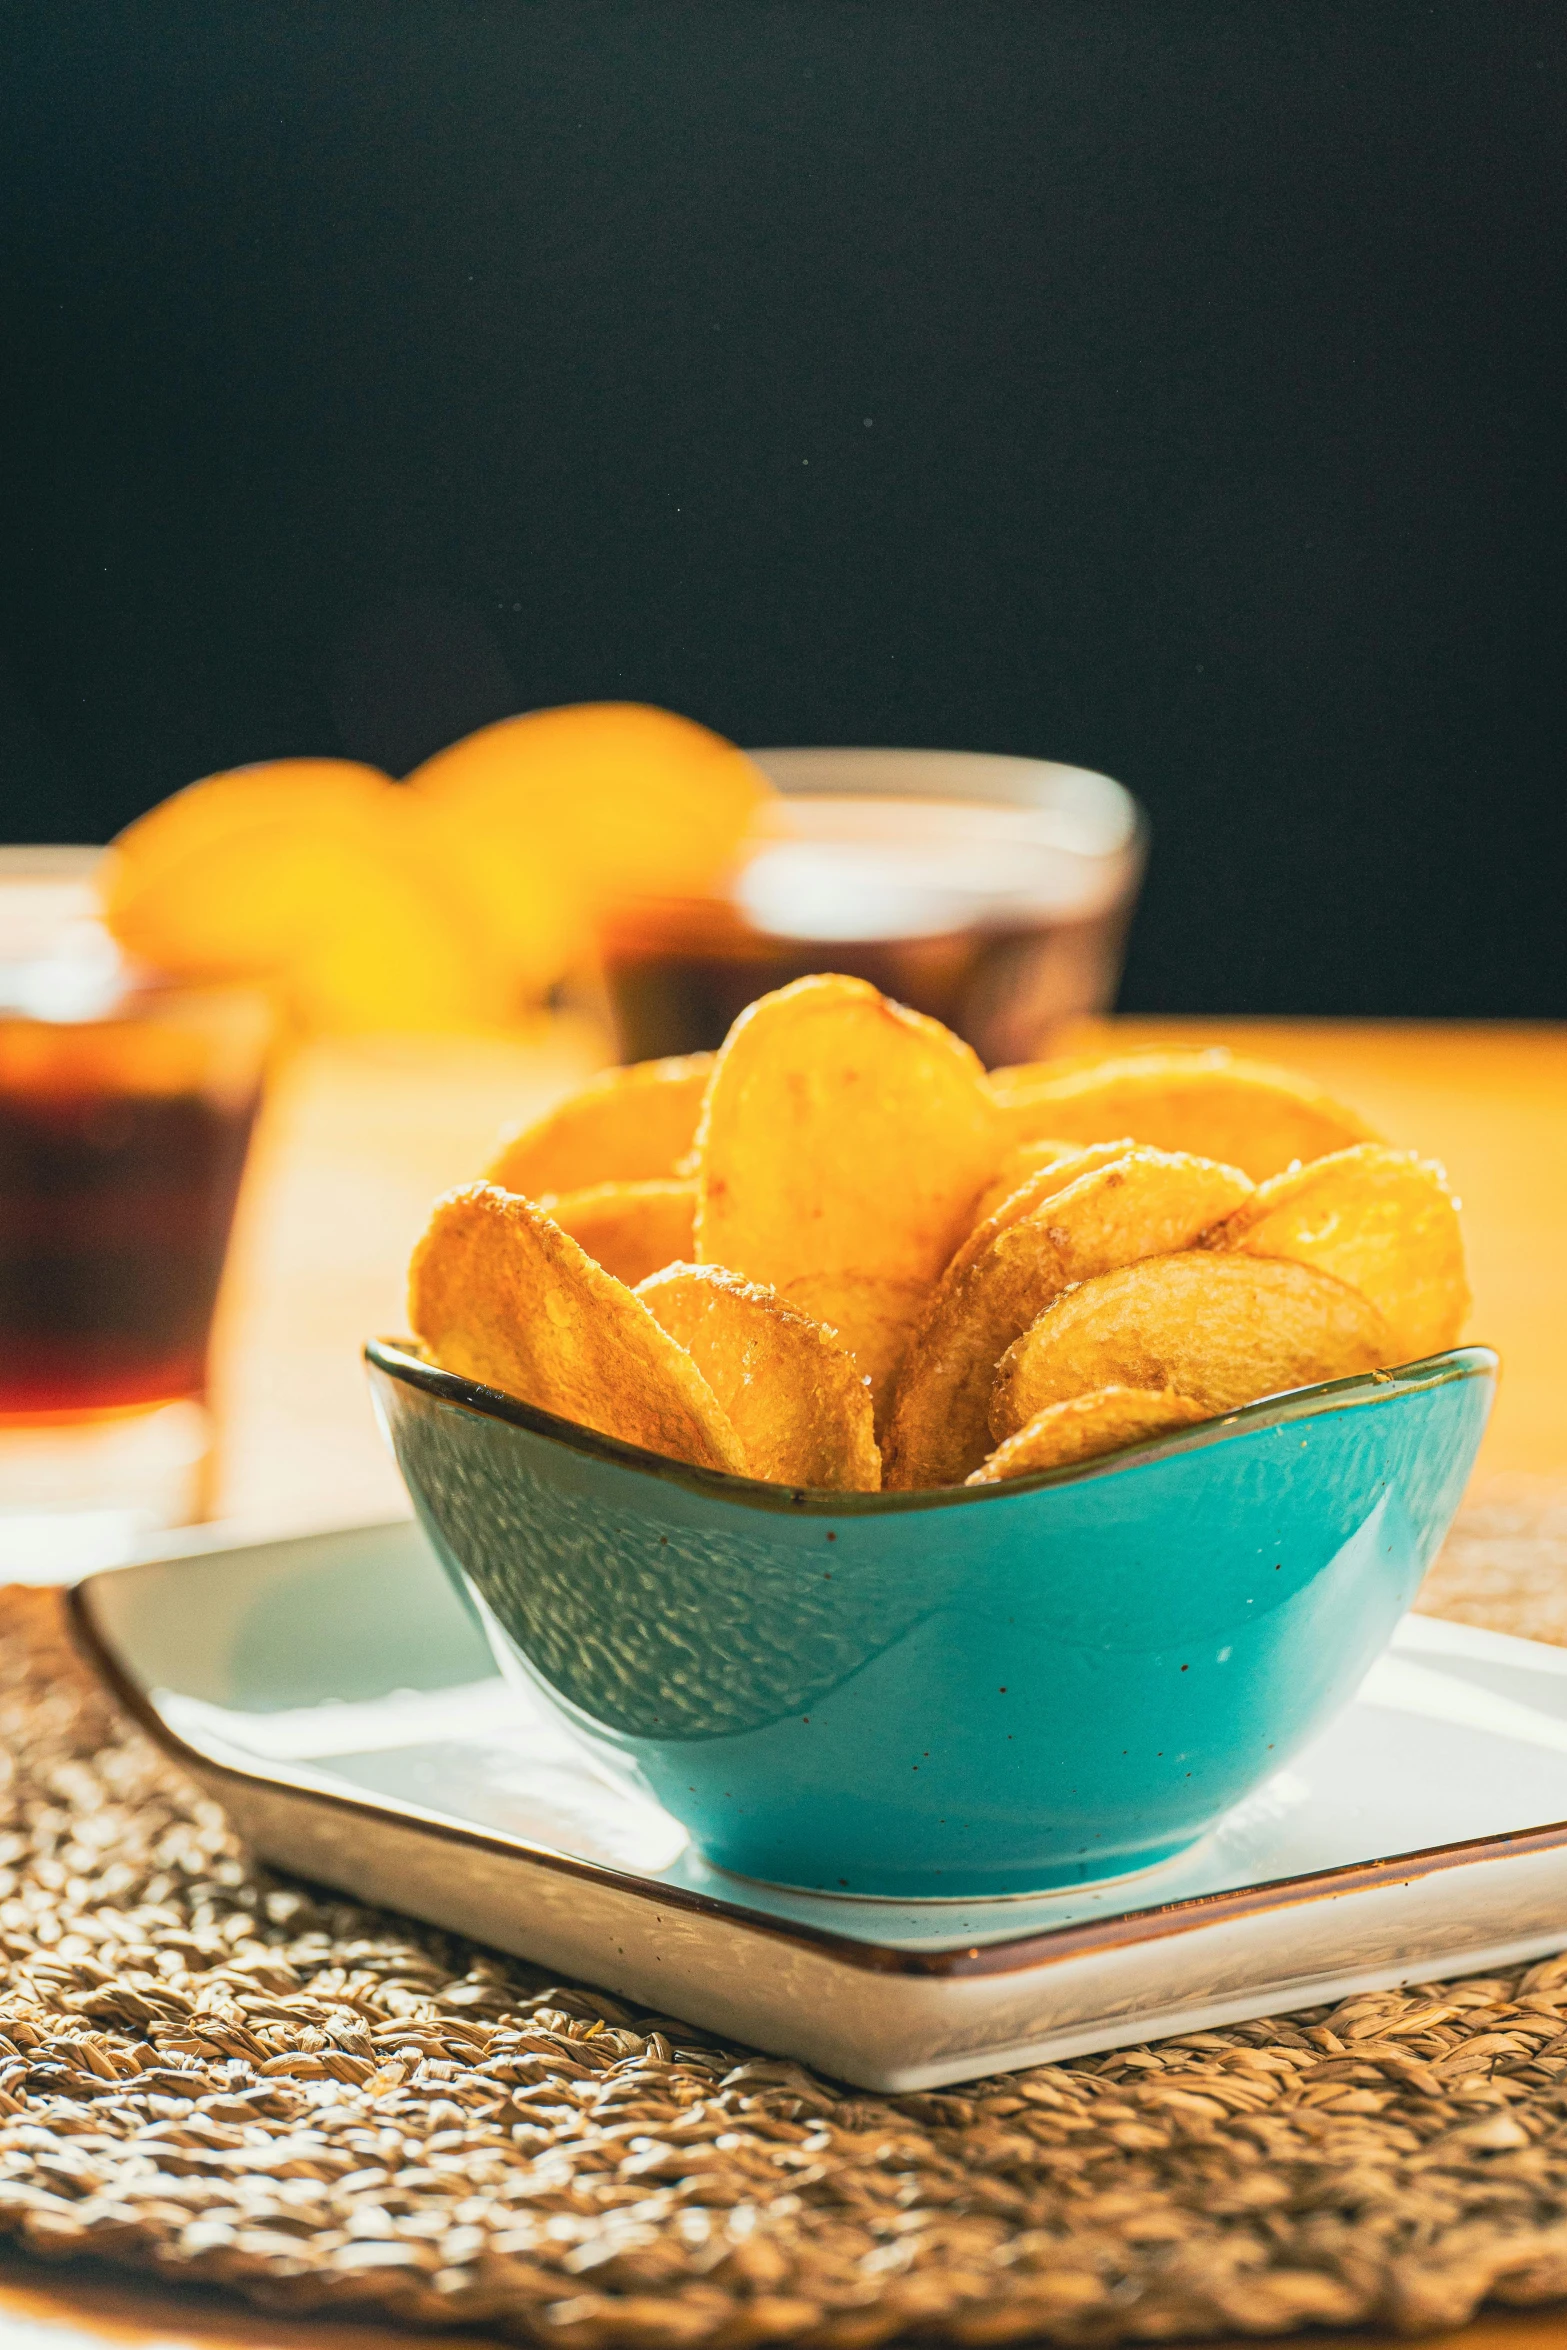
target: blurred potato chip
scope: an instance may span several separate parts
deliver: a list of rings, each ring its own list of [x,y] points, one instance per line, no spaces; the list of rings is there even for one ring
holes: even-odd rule
[[[724,869],[771,790],[761,770],[731,743],[675,713],[629,704],[595,704],[533,713],[482,729],[429,760],[402,786],[377,770],[338,760],[284,760],[210,777],[173,796],[122,833],[104,867],[108,924],[131,951],[173,972],[263,974],[278,981],[302,1020],[333,1028],[492,1026],[542,998],[552,981],[590,948],[597,914],[624,895],[702,889]]]
[[[832,1328],[882,1398],[930,1290],[969,1225],[975,1203],[997,1161],[1002,1143],[976,1055],[941,1025],[886,999],[864,980],[822,974],[800,980],[751,1004],[731,1028],[714,1069],[700,1128],[696,1256],[774,1288],[784,1300]]]
[[[884,1480],[889,1489],[959,1483],[984,1461],[991,1445],[991,1397],[998,1361],[1058,1293],[1121,1265],[1189,1247],[1210,1227],[1216,1202],[1227,1212],[1250,1194],[1250,1182],[1238,1170],[1204,1159],[1137,1146],[1048,1192],[1030,1211],[1010,1222],[1010,1201],[982,1232],[1000,1225],[986,1246],[964,1245],[931,1301],[898,1379],[886,1434]],[[1167,1381],[1113,1381],[1108,1378],[1084,1384],[1166,1385]],[[1035,1179],[1044,1182],[1074,1166],[1069,1160]]]
[[[343,760],[284,760],[211,777],[173,795],[123,831],[105,859],[100,892],[106,922],[127,951],[168,971],[198,976],[255,978],[271,983],[302,1026],[340,1030],[446,1028],[497,1024],[513,1009],[507,975],[468,899],[446,887],[429,850],[422,811],[381,773]]]
[[[1378,1311],[1359,1292],[1322,1272],[1292,1262],[1195,1250],[1145,1259],[1090,1279],[1058,1296],[1004,1354],[997,1371],[989,1422],[998,1444],[1015,1434],[1048,1406],[1115,1385],[1157,1391],[1172,1387],[1213,1416],[1271,1394],[1373,1370],[1390,1360],[1390,1337]]]
[[[299,945],[303,930],[327,910],[343,864],[371,837],[383,796],[393,787],[381,771],[349,761],[293,759],[216,774],[174,793],[121,831],[104,858],[99,887],[106,921],[128,950],[171,970],[253,971],[275,963]],[[281,854],[302,842],[306,892],[302,905]]]
[[[691,1146],[715,1055],[702,1053],[639,1063],[603,1072],[543,1116],[504,1137],[487,1171],[488,1181],[533,1198],[571,1193],[613,1181],[645,1181],[676,1176]]]
[[[671,1264],[644,1282],[637,1293],[666,1332],[688,1350],[735,1427],[754,1477],[793,1486],[872,1491],[881,1486],[880,1458],[873,1434],[873,1407],[867,1382],[830,1332],[781,1300],[774,1291],[713,1265]]]
[[[514,1007],[537,1007],[565,972],[590,960],[594,943],[594,903],[573,848],[540,826],[527,856],[514,845],[490,839],[463,805],[398,787],[401,797],[423,834],[423,873],[468,910],[468,934],[504,970]]]
[[[1209,1246],[1265,1258],[1289,1259],[1327,1273],[1361,1292],[1378,1309],[1389,1330],[1394,1362],[1414,1361],[1456,1345],[1470,1306],[1459,1217],[1440,1165],[1380,1145],[1364,1144],[1331,1155],[1267,1181],[1209,1237]]]
[[[1083,1148],[1080,1144],[1049,1138],[1016,1144],[1005,1152],[989,1185],[975,1206],[975,1229],[1039,1175],[1075,1155]],[[1124,1139],[1129,1148],[1131,1137]]]
[[[607,1273],[534,1202],[485,1183],[451,1192],[437,1202],[410,1267],[409,1310],[413,1331],[437,1365],[568,1420],[645,1449],[707,1468],[749,1474],[741,1440],[689,1354],[665,1332],[641,1300]]]
[[[1199,1404],[1171,1390],[1158,1391],[1112,1386],[1047,1406],[998,1447],[965,1481],[970,1486],[998,1483],[1117,1452],[1212,1416]]]
[[[280,976],[283,991],[300,1025],[312,1033],[448,1031],[506,1026],[519,1009],[515,980],[471,906],[447,884],[426,850],[421,813],[394,786],[378,828],[378,845],[357,855],[352,875],[340,878],[332,906],[288,960]]]
[[[653,1179],[644,1181],[612,1181],[559,1195],[545,1195],[537,1204],[605,1270],[630,1288],[677,1260],[690,1258],[695,1206],[695,1183],[689,1179]]]
[[[1289,1167],[1376,1137],[1360,1117],[1301,1075],[1215,1049],[1137,1053],[1052,1074],[1049,1062],[997,1072],[989,1082],[1008,1132],[1019,1143],[1039,1135],[1090,1142],[1120,1133],[1163,1150],[1198,1152],[1236,1167],[1258,1182]]]
[[[522,958],[532,953],[542,875],[552,896],[586,927],[595,911],[623,896],[699,893],[725,869],[771,787],[745,752],[704,726],[670,711],[633,703],[585,703],[527,713],[484,727],[434,756],[407,779],[407,789],[441,813],[445,853],[495,928]]]

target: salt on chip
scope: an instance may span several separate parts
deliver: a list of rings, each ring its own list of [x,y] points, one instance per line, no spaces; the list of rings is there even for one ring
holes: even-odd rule
[[[1192,1250],[1127,1265],[1084,1282],[1057,1297],[1000,1360],[991,1409],[991,1431],[999,1444],[1015,1434],[1047,1406],[1114,1385],[1154,1390],[1173,1388],[1216,1415],[1261,1397],[1373,1370],[1390,1360],[1390,1335],[1374,1306],[1357,1291],[1330,1276],[1293,1262]]]
[[[776,1290],[783,1299],[836,1331],[881,1399],[932,1287],[968,1227],[974,1204],[996,1165],[1003,1142],[977,1056],[940,1024],[890,1001],[864,980],[818,974],[762,997],[739,1016],[721,1049],[707,1094],[698,1141],[697,1260],[724,1266]]]
[[[638,1063],[603,1072],[543,1116],[506,1135],[486,1172],[489,1181],[532,1198],[565,1194],[612,1181],[640,1181],[676,1177],[691,1146],[715,1056],[701,1053]]]
[[[1138,1147],[1128,1136],[1092,1145],[1064,1146],[1057,1156],[1057,1146],[1050,1144],[1050,1154],[1016,1186],[1002,1189],[999,1181],[991,1186],[977,1204],[974,1224],[946,1269],[944,1279],[986,1249],[998,1234],[1031,1213],[1042,1201],[1082,1175],[1120,1159]]]
[[[1312,1082],[1290,1071],[1214,1049],[1136,1053],[1051,1075],[1049,1062],[999,1072],[988,1081],[1009,1133],[1018,1142],[1041,1136],[1090,1142],[1120,1133],[1165,1150],[1195,1152],[1238,1167],[1259,1182],[1299,1161],[1309,1161],[1376,1137],[1362,1119]]]
[[[558,1195],[546,1195],[538,1204],[608,1272],[631,1288],[661,1268],[691,1255],[695,1201],[695,1181],[666,1178],[641,1181],[611,1181]]]
[[[1364,1294],[1381,1313],[1390,1334],[1394,1362],[1415,1361],[1456,1344],[1470,1306],[1458,1212],[1439,1164],[1382,1146],[1365,1143],[1275,1177],[1263,1185],[1209,1237],[1209,1245],[1262,1258],[1289,1259],[1333,1276]]]
[[[976,1205],[975,1216],[976,1228],[1031,1182],[1036,1175],[1045,1172],[1077,1154],[1083,1146],[1077,1143],[1042,1137],[1036,1140],[1013,1145],[1004,1154],[989,1185]]]
[[[1061,1291],[1136,1260],[1190,1247],[1212,1224],[1214,1202],[1233,1209],[1252,1189],[1240,1171],[1205,1159],[1135,1147],[1048,1193],[1033,1210],[1009,1222],[1010,1202],[991,1223],[1002,1225],[986,1246],[965,1246],[945,1276],[908,1351],[886,1432],[884,1480],[889,1489],[961,1483],[991,1450],[990,1409],[996,1366],[1007,1350]],[[1168,1381],[1125,1382],[1159,1387]]]
[[[906,1446],[919,1449],[914,1427],[927,1408],[920,1399],[931,1376],[931,1350],[923,1343],[944,1315],[956,1314],[955,1297],[970,1278],[969,1270],[1004,1232],[1029,1217],[1049,1199],[1082,1176],[1125,1157],[1137,1147],[1124,1138],[1115,1142],[1072,1148],[1060,1157],[1051,1157],[1018,1187],[1007,1189],[999,1203],[978,1218],[949,1261],[936,1288],[930,1294],[890,1394],[885,1433],[890,1444],[901,1398],[909,1397],[903,1413]],[[942,1408],[938,1395],[932,1390],[930,1410],[938,1419]],[[996,1352],[1007,1342],[998,1337]],[[983,1198],[993,1198],[995,1186]]]
[[[413,1331],[437,1365],[566,1419],[650,1451],[712,1469],[749,1473],[740,1439],[696,1365],[631,1291],[607,1273],[532,1200],[483,1183],[449,1193],[437,1202],[410,1267],[409,1310]]]
[[[715,1265],[672,1264],[643,1282],[637,1293],[663,1328],[689,1352],[736,1429],[754,1477],[799,1487],[875,1491],[881,1484],[880,1456],[874,1439],[872,1402],[867,1382],[831,1332],[782,1301],[775,1292]]]
[[[1171,1390],[1145,1390],[1114,1385],[1044,1407],[1015,1434],[1005,1440],[965,1482],[971,1486],[994,1484],[1112,1454],[1211,1417],[1202,1405]]]

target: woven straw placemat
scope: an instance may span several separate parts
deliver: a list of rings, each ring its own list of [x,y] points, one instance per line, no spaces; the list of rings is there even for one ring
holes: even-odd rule
[[[1567,1957],[1483,1980],[1430,1985],[918,2096],[867,2096],[418,1927],[279,1880],[246,1860],[217,1810],[124,1721],[67,1648],[54,1594],[0,1595],[0,1770],[9,1768],[0,1838],[0,2228],[50,2259],[97,2254],[172,2278],[223,2284],[274,2310],[369,2314],[413,2324],[467,2321],[568,2350],[735,2350],[772,2341],[850,2350],[906,2336],[981,2346],[1038,2338],[1087,2344],[1378,2320],[1414,2331],[1462,2322],[1487,2295],[1521,2305],[1567,2295]],[[1464,1521],[1431,1590],[1442,1610],[1521,1629],[1534,1599],[1534,1629],[1567,1635],[1567,1508],[1545,1490],[1498,1499]]]

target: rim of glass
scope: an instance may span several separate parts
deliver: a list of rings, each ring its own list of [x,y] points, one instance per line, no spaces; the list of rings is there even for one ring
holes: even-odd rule
[[[1102,772],[1065,763],[1007,753],[849,745],[841,746],[771,746],[747,752],[784,797],[821,796],[954,799],[1072,814],[1104,826],[1104,841],[1090,853],[1111,858],[1146,845],[1148,825],[1145,811],[1127,787]]]

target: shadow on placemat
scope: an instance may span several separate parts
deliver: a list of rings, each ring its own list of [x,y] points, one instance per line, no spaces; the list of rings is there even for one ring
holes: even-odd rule
[[[122,1721],[67,1647],[54,1593],[0,1594],[0,1751],[10,1756],[0,1860],[0,2228],[48,2259],[100,2256],[177,2280],[227,2286],[267,2309],[470,2326],[578,2350],[747,2350],[766,2341],[855,2350],[908,2335],[984,2346],[1032,2338],[1084,2344],[1378,2322],[1413,2331],[1460,2324],[1487,2296],[1526,2306],[1567,2294],[1567,1957],[1461,1984],[1433,1984],[927,2094],[866,2096],[421,1928],[276,1879],[249,1863],[219,1812]],[[1484,1545],[1514,1543],[1477,1516],[1462,1525],[1438,1578],[1480,1581]],[[1444,1612],[1472,1614],[1438,1581]]]

